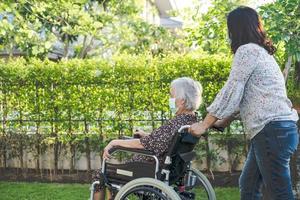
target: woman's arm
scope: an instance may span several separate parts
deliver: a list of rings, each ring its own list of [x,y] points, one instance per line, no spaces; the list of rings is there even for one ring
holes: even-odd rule
[[[258,60],[259,52],[257,45],[253,44],[246,44],[239,47],[236,53],[235,53],[230,73],[228,79],[223,87],[217,95],[211,105],[207,108],[207,112],[219,119],[224,119],[233,115],[240,110],[240,104],[243,98],[246,87],[245,87],[254,70],[256,69]]]
[[[119,146],[129,148],[133,148],[144,149],[144,146],[141,144],[140,139],[121,140],[117,139],[116,140],[112,140],[104,149],[103,156],[104,159],[109,159],[110,157],[109,150],[115,146]]]
[[[219,120],[218,120],[212,125],[215,127],[219,127],[223,128],[228,127],[231,123],[232,121],[236,120],[236,118],[233,114],[232,116],[230,116],[226,118]]]
[[[206,132],[209,128],[213,126],[213,124],[219,119],[208,113],[203,121],[201,122],[196,123],[192,124],[190,128],[189,127],[189,132],[193,135],[199,137]]]
[[[235,113],[239,110],[240,103],[242,100],[246,83],[257,66],[257,58],[259,55],[259,51],[255,44],[247,44],[240,47],[236,52],[234,57],[230,74],[228,79],[225,84],[221,90],[217,95],[212,104],[207,108],[208,114],[205,118],[203,122],[193,124],[189,130],[192,134],[199,137],[204,133],[219,119],[226,119],[223,121],[227,124],[232,121],[230,118]],[[225,118],[229,118],[229,120]]]
[[[210,128],[213,126],[220,127],[224,128],[230,125],[230,123],[236,119],[235,115],[232,115],[223,119],[219,120],[218,119],[218,118],[213,116],[212,114],[208,113],[203,121],[198,123],[193,124],[190,128],[189,131],[191,134],[196,136],[199,137],[203,134]]]
[[[203,134],[210,128],[213,126],[220,127],[224,128],[230,125],[232,121],[234,121],[236,118],[236,113],[230,116],[220,120],[212,115],[213,114],[208,113],[202,122],[197,123],[193,124],[189,130],[189,131],[191,134],[196,136],[199,137]]]

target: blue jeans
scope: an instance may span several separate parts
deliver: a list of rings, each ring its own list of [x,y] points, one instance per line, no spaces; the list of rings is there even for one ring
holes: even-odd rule
[[[239,180],[239,184],[241,196],[241,200],[257,200],[262,199],[261,187],[264,186],[269,200],[294,200],[292,189],[290,170],[289,166],[290,158],[296,149],[299,141],[299,137],[296,123],[292,121],[272,121],[266,125],[263,130],[256,135],[251,141],[249,152],[246,161],[245,165]]]

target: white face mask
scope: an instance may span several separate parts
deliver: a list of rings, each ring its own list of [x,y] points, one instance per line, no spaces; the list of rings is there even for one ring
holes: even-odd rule
[[[169,107],[172,112],[172,113],[176,113],[177,109],[176,107],[175,98],[170,98],[169,101]]]

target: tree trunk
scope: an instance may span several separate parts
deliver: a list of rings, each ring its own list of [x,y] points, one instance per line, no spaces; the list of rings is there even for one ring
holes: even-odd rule
[[[7,145],[6,139],[7,141],[6,129],[7,111],[7,105],[6,92],[5,87],[2,81],[2,93],[4,98],[3,100],[1,109],[3,114],[2,121],[2,125],[3,141],[3,145],[1,149],[2,157],[2,166],[5,170],[7,166],[7,158],[6,143]]]
[[[23,176],[24,168],[24,158],[23,160],[24,154],[24,145],[27,145],[23,143],[25,139],[25,135],[22,130],[20,137],[19,150],[19,159],[20,163],[21,173]],[[19,124],[20,122],[20,127],[24,126],[23,125],[23,122],[22,117],[23,119],[22,110],[18,111],[20,112],[20,119]],[[19,103],[19,108],[20,106],[20,101]]]
[[[60,146],[60,143],[58,137],[58,127],[56,122],[54,125],[54,135],[55,139],[54,148],[54,174],[56,175],[58,171],[58,162],[60,154],[59,150]],[[54,111],[55,118],[56,120],[58,119],[57,115],[58,111],[58,108],[56,107],[55,106]]]
[[[211,164],[212,158],[209,146],[209,141],[208,136],[205,136],[206,148],[205,147],[206,151],[206,158],[207,170],[213,180],[214,180],[214,176],[211,168]]]
[[[57,137],[57,133],[55,137],[54,150],[54,175],[56,175],[58,171],[58,166],[59,150],[59,145],[60,145]]]
[[[227,148],[227,152],[228,158],[229,168],[228,170],[230,174],[232,173],[233,169],[233,160],[232,155],[233,157],[232,147],[230,139],[228,140],[227,138],[227,145],[226,143]],[[226,135],[230,134],[230,126],[228,126],[226,130],[226,133],[224,134],[228,134]]]
[[[82,59],[84,57],[84,53],[87,45],[87,37],[89,36],[85,35],[83,41],[83,45],[81,50],[78,56],[78,57]]]
[[[296,61],[295,68],[295,75],[296,87],[299,88],[300,86],[300,61]],[[300,105],[300,102],[298,102],[299,103]]]
[[[88,52],[91,48],[91,44],[92,46],[94,39],[92,35],[90,38],[89,44],[88,42],[87,44],[88,38],[88,36],[85,36],[83,42],[83,46],[78,56],[81,60],[82,59],[86,58]]]
[[[283,75],[286,83],[287,81],[289,72],[291,68],[292,62],[292,56],[289,56],[287,61],[285,65],[285,67],[283,71]]]
[[[64,52],[63,57],[67,59],[68,58],[69,44],[69,37],[67,33],[65,36],[65,43],[64,41],[65,45],[64,48]]]
[[[70,144],[71,159],[70,160],[70,168],[69,172],[71,175],[74,171],[75,169],[75,160],[76,152],[76,148],[74,144]]]
[[[19,146],[19,159],[20,163],[21,173],[23,176],[24,168],[24,158],[23,160],[24,152],[23,145],[24,145],[23,141],[25,138],[24,139],[23,134],[20,138],[21,140]]]
[[[72,120],[71,111],[69,108],[68,112],[69,124],[68,131],[68,135],[69,133],[71,138],[70,147],[70,151],[71,155],[70,162],[70,168],[69,172],[70,174],[74,172],[75,167],[75,163],[76,149],[73,139],[72,128]]]
[[[88,174],[91,170],[91,152],[90,148],[89,137],[86,135],[85,139],[86,151],[87,164],[87,168]],[[88,133],[89,131],[88,129],[88,125],[86,120],[84,121],[85,127],[85,134],[89,134]]]
[[[41,147],[40,142],[41,144],[41,136],[39,132],[40,126],[40,114],[39,95],[39,91],[38,93],[39,86],[38,82],[36,82],[35,93],[35,104],[37,111],[38,119],[36,123],[36,139],[35,143],[36,153],[36,173],[38,174],[40,172],[42,177],[42,170],[40,168],[40,161]]]

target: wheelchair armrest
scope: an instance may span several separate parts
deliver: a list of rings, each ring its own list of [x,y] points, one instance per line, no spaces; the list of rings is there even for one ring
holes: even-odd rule
[[[109,150],[110,155],[111,154],[117,151],[122,151],[134,153],[142,154],[151,156],[155,154],[151,151],[143,149],[129,148],[118,146],[116,146],[114,147],[113,148]]]
[[[124,140],[131,139],[137,139],[141,138],[141,136],[137,134],[132,135],[134,136],[128,136],[124,135],[119,138],[122,139],[126,139]]]
[[[135,139],[133,137],[124,135],[125,136],[121,136],[120,139],[128,140],[129,139]]]

